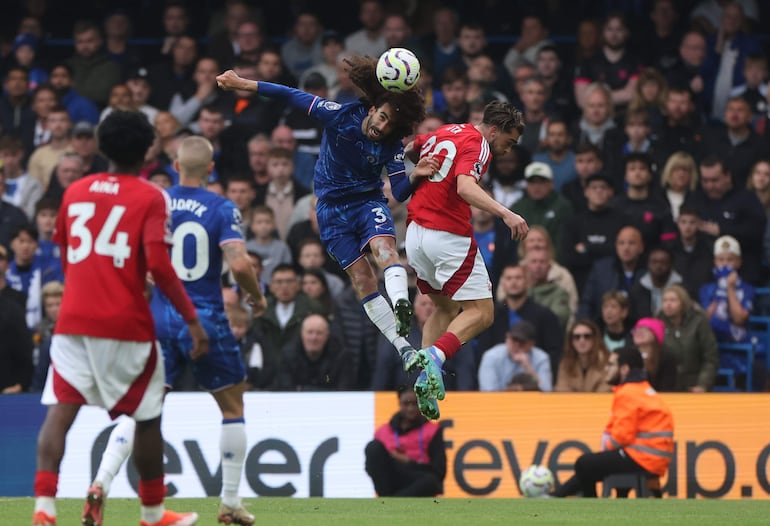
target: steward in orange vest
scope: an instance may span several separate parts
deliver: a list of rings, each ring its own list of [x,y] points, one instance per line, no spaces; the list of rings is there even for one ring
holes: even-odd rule
[[[575,475],[555,492],[554,496],[568,496],[581,492],[584,497],[596,497],[596,482],[602,481],[608,475],[628,473],[639,473],[658,476],[666,474],[674,453],[673,431],[674,433],[673,414],[647,380],[643,359],[637,347],[628,347],[611,354],[607,366],[607,382],[615,386],[611,416],[605,432],[602,445],[605,451],[585,454],[578,458],[575,465]]]
[[[434,496],[443,492],[443,483],[446,473],[446,456],[442,428],[437,424],[426,419],[420,414],[415,393],[412,389],[405,388],[399,392],[399,410],[388,423],[381,426],[375,431],[375,438],[365,448],[366,470],[373,482],[375,490],[379,496]]]

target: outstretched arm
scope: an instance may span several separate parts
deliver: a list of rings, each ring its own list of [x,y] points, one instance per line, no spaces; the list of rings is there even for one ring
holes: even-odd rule
[[[511,230],[512,234],[512,238],[518,241],[525,238],[529,230],[527,223],[522,217],[508,209],[488,195],[478,184],[477,180],[473,176],[461,174],[457,176],[457,193],[464,201],[471,205],[486,211],[501,218],[504,222]]]

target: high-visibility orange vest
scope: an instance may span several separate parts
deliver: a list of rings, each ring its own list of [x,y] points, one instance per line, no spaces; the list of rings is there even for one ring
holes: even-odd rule
[[[614,387],[614,396],[611,416],[606,431],[605,448],[610,449],[623,449],[626,454],[646,470],[659,476],[665,474],[673,457],[674,451],[673,433],[674,429],[673,417],[670,410],[647,380],[636,382],[630,382]]]

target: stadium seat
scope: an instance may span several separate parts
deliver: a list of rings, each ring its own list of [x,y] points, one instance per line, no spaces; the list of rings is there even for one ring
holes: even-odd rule
[[[734,367],[720,367],[717,372],[717,378],[721,377],[725,378],[727,382],[727,386],[716,386],[713,391],[722,391],[731,392],[738,391],[736,384],[735,378],[740,375],[745,377],[745,392],[752,392],[752,376],[754,360],[754,353],[759,341],[755,335],[750,343],[719,343],[718,348],[721,364],[723,356],[731,356],[736,359],[732,361],[737,365]]]
[[[612,490],[615,489],[617,498],[626,498],[630,490],[634,490],[637,498],[647,498],[654,497],[659,498],[662,496],[661,491],[660,480],[658,476],[644,473],[628,473],[611,475],[604,478],[602,496],[604,498],[608,498],[612,496]]]

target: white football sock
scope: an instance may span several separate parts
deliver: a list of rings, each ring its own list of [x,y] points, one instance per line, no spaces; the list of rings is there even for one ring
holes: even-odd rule
[[[141,520],[149,524],[154,524],[160,521],[164,514],[165,510],[164,506],[165,505],[161,504],[156,506],[141,506]]]
[[[238,494],[243,468],[247,446],[247,438],[245,428],[245,423],[243,418],[223,420],[220,439],[220,445],[222,468],[222,482],[223,488],[222,503],[232,508],[240,508],[241,500]]]
[[[41,496],[35,498],[35,503],[34,512],[41,511],[41,510],[49,516],[56,517],[55,497],[47,497]]]
[[[384,276],[385,288],[393,306],[400,299],[408,299],[408,289],[407,274],[405,268],[400,264],[395,264],[388,267],[384,270]]]
[[[105,497],[109,492],[111,484],[121,467],[133,450],[134,439],[136,423],[131,417],[122,417],[111,433],[94,481],[102,484]]]
[[[394,314],[390,306],[383,296],[378,293],[375,293],[361,300],[367,315],[374,324],[387,339],[399,350],[406,346],[410,346],[409,342],[403,337],[398,336],[396,329],[396,322]]]

